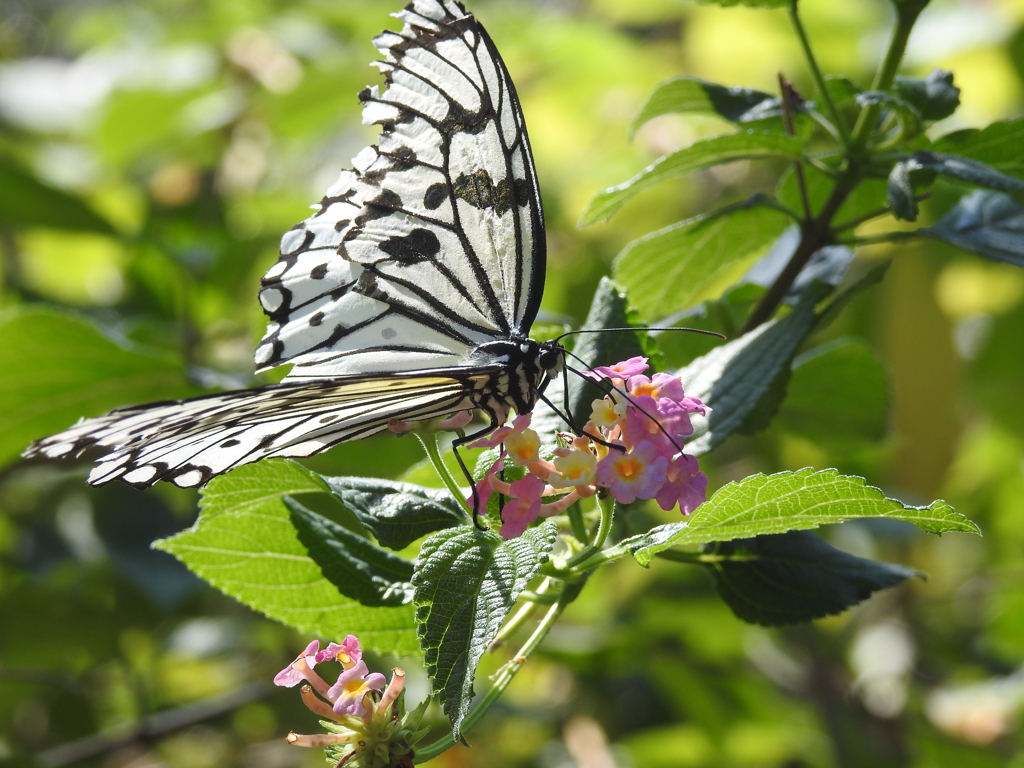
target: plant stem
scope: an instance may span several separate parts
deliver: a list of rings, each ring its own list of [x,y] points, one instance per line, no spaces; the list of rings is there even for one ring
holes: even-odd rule
[[[905,52],[911,32],[918,17],[923,9],[923,5],[917,7],[898,6],[896,24],[885,56],[872,84],[871,91],[885,90],[891,87]],[[855,126],[852,139],[853,154],[861,154],[873,130],[881,105],[876,103],[867,105],[861,112]]]
[[[802,226],[801,238],[790,260],[747,319],[740,330],[741,334],[747,333],[768,320],[782,301],[799,274],[810,259],[819,249],[831,243],[833,238],[830,228],[831,221],[843,202],[859,181],[859,174],[851,168],[837,182],[817,217]]]
[[[579,504],[574,504],[567,512],[570,523],[573,536],[582,544],[586,542],[588,538],[588,531],[584,520],[582,511]]]
[[[598,529],[593,540],[579,552],[567,561],[565,569],[571,569],[580,563],[585,561],[602,548],[610,531],[615,502],[613,498],[598,498],[598,506],[600,513]]]
[[[437,443],[436,432],[424,433],[416,430],[412,432],[420,442],[437,474],[453,497],[468,515],[472,516],[473,511],[465,501],[463,492],[454,479],[442,459]]]
[[[467,732],[483,717],[502,694],[530,655],[537,649],[566,607],[578,596],[585,580],[573,584],[567,585],[556,603],[550,607],[530,637],[523,645],[518,652],[499,672],[491,689],[464,719],[460,729],[463,734]],[[417,764],[428,761],[455,745],[455,736],[450,734],[427,746],[415,750],[415,760]]]
[[[823,102],[834,124],[840,135],[841,143],[847,146],[850,142],[850,136],[841,115],[828,92],[824,78],[812,50],[809,39],[799,16],[796,0],[789,4],[789,14],[791,22],[802,46],[805,57]]]
[[[778,78],[783,106],[783,119],[787,135],[795,136],[795,128],[793,120],[793,109],[792,98],[794,94],[794,90],[791,85],[780,72]],[[804,172],[802,159],[796,159],[793,164],[795,176],[800,194],[802,208],[804,217],[803,221],[809,221],[813,216]]]

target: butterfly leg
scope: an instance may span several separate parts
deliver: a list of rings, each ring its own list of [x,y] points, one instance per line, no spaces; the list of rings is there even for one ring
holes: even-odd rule
[[[462,446],[470,443],[490,433],[501,426],[502,421],[498,419],[497,415],[489,410],[485,410],[489,417],[490,423],[482,429],[474,433],[460,437],[453,441],[452,446],[453,452],[462,472],[469,482],[472,495],[473,521],[475,526],[480,530],[487,530],[486,526],[482,525],[479,520],[480,513],[479,506],[479,496],[476,484],[464,461],[458,449]]]

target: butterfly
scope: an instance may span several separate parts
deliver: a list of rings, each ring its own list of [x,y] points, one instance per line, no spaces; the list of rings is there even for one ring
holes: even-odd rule
[[[405,24],[400,32],[384,31],[373,42],[384,58],[375,65],[385,74],[385,87],[370,86],[361,93],[363,123],[382,126],[377,145],[363,148],[306,219],[282,236],[279,261],[263,276],[259,299],[270,322],[254,356],[259,372],[290,363],[292,369],[279,384],[115,410],[33,443],[23,455],[73,459],[94,451],[106,452],[87,479],[95,486],[118,480],[141,489],[161,480],[192,488],[240,465],[274,456],[305,457],[384,430],[394,420],[415,421],[478,408],[488,417],[488,426],[457,441],[462,445],[502,425],[512,411],[531,413],[548,381],[563,370],[566,350],[556,342],[539,343],[528,336],[540,304],[545,274],[545,229],[539,189],[523,115],[513,83],[491,39],[471,14],[455,0],[416,0],[394,15]]]

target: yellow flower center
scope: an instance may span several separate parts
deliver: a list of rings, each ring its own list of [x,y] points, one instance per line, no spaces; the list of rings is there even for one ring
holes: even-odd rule
[[[615,471],[622,479],[627,480],[633,479],[641,473],[643,468],[643,463],[635,458],[625,458],[615,463]]]

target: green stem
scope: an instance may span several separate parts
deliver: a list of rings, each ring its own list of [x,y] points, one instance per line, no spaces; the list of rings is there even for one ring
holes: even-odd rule
[[[536,595],[545,598],[544,602],[540,600],[528,602],[520,607],[516,614],[503,625],[488,647],[488,652],[492,652],[502,645],[510,637],[528,620],[543,602],[553,603],[557,601],[559,595],[548,591],[561,582],[551,578],[545,578],[537,588]]]
[[[790,20],[798,37],[808,64],[823,102],[836,128],[839,132],[842,145],[850,144],[850,136],[841,115],[827,90],[824,78],[814,55],[805,29],[799,16],[796,0],[790,3],[789,10]]]
[[[896,24],[885,56],[872,84],[871,91],[886,90],[891,87],[905,52],[911,32],[918,17],[923,9],[923,5],[919,7],[898,7]],[[867,105],[861,112],[855,126],[852,139],[852,147],[855,155],[861,153],[870,137],[882,105],[876,103]]]
[[[468,515],[472,517],[473,511],[465,501],[463,491],[455,481],[444,462],[437,443],[436,433],[432,432],[425,433],[418,431],[412,431],[423,447],[433,467],[447,489]]]
[[[566,562],[566,569],[574,569],[576,565],[587,560],[593,555],[601,550],[611,529],[615,502],[611,497],[598,498],[598,506],[600,513],[598,529],[594,538],[590,543]]]
[[[567,512],[573,535],[582,545],[589,539],[586,524],[584,520],[582,511],[579,504],[573,504]]]
[[[488,692],[465,718],[460,729],[463,734],[469,731],[489,710],[502,694],[530,655],[537,649],[564,610],[578,595],[584,582],[580,582],[565,587],[556,603],[550,607],[530,637],[511,660],[497,674],[494,684]],[[415,749],[415,760],[417,764],[427,762],[456,744],[454,735],[450,734],[425,747]]]

